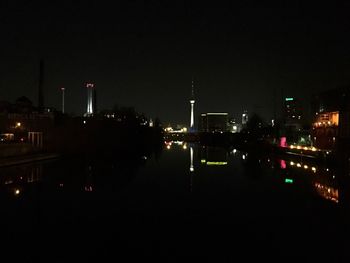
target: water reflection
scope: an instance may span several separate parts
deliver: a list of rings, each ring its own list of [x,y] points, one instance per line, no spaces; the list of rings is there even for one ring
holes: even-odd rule
[[[244,173],[248,176],[258,178],[270,172],[265,169],[278,170],[277,175],[281,184],[294,185],[297,187],[306,187],[312,192],[324,199],[335,203],[339,203],[339,182],[337,179],[337,172],[346,173],[343,168],[336,171],[333,166],[319,162],[315,159],[288,155],[282,157],[273,155],[264,155],[254,152],[240,152],[235,149],[227,149],[220,147],[191,145],[189,146],[190,176],[190,186],[191,192],[193,187],[193,177],[195,168],[194,151],[198,149],[199,158],[198,163],[205,166],[228,166],[229,160],[240,159],[244,169]],[[187,148],[187,144],[183,142],[169,142],[165,144],[169,151],[175,145],[182,146],[185,151]],[[202,170],[198,170],[199,176]]]
[[[214,166],[228,165],[228,156],[229,152],[225,149],[220,147],[206,146],[202,146],[201,145],[200,150],[201,163],[205,165]]]
[[[0,201],[3,208],[4,225],[18,234],[20,226],[22,233],[21,238],[28,236],[36,236],[38,230],[42,231],[42,240],[55,239],[58,234],[65,240],[70,239],[72,233],[77,233],[74,240],[86,245],[89,251],[94,251],[97,241],[86,237],[92,233],[99,233],[99,240],[105,240],[107,234],[113,240],[118,239],[119,244],[109,243],[114,254],[116,247],[129,253],[137,251],[165,251],[170,254],[169,247],[177,247],[174,236],[179,238],[188,237],[186,247],[192,249],[194,244],[198,244],[195,251],[199,253],[212,249],[216,254],[222,252],[226,244],[231,254],[234,244],[228,243],[223,233],[243,240],[244,245],[254,240],[269,251],[271,242],[276,246],[290,242],[289,237],[295,235],[298,239],[308,231],[309,237],[320,233],[319,229],[334,227],[336,220],[329,223],[328,218],[320,223],[319,218],[307,218],[315,212],[330,215],[335,218],[340,207],[348,202],[346,179],[349,173],[347,166],[342,167],[320,163],[313,159],[287,155],[260,154],[255,152],[244,152],[234,148],[224,148],[180,142],[173,142],[164,144],[164,150],[159,158],[143,152],[122,154],[99,160],[86,158],[64,159],[52,162],[5,168],[0,170]],[[101,244],[101,251],[105,251],[105,244]],[[310,230],[310,221],[316,230]],[[24,226],[23,222],[30,222]]]
[[[191,193],[193,189],[193,185],[194,169],[194,151],[193,146],[190,146],[190,191]]]
[[[194,172],[193,155],[193,151],[194,152],[192,145],[190,148],[190,172]]]
[[[87,167],[87,172],[86,179],[84,187],[84,190],[87,192],[92,192],[93,190],[93,178],[92,167],[93,166],[89,165]]]
[[[279,159],[281,169],[290,171],[289,176],[290,178],[285,177],[285,183],[293,183],[298,180],[303,180],[303,176],[309,181],[311,186],[318,195],[325,199],[338,203],[339,201],[339,186],[334,167],[329,166],[321,163],[317,163],[315,160],[305,159],[290,158],[288,159]]]
[[[43,167],[42,163],[35,163],[37,164],[26,165],[22,165],[13,167],[9,167],[1,168],[0,171],[1,176],[0,177],[0,189],[7,192],[11,193],[16,196],[21,195],[24,190],[25,186],[31,184],[39,182],[42,178],[43,174]]]

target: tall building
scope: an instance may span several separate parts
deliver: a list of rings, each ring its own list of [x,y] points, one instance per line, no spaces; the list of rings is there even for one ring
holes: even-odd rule
[[[201,116],[201,131],[204,132],[226,132],[228,129],[228,113],[202,113]]]
[[[95,99],[94,92],[94,84],[92,83],[88,83],[86,84],[87,92],[87,110],[85,116],[92,116],[94,113],[94,97]]]
[[[304,117],[304,112],[302,102],[300,99],[293,97],[286,97],[283,99],[282,118],[282,128],[281,132],[286,139],[287,144],[310,145],[311,141],[310,132]]]
[[[298,125],[302,122],[303,116],[303,111],[302,107],[301,102],[299,99],[291,97],[286,97],[284,101],[284,119],[287,126],[289,125],[290,127],[291,125],[300,126]]]
[[[194,106],[195,102],[194,95],[194,83],[192,78],[192,89],[190,103],[191,107],[190,124],[190,130],[192,133],[195,129],[194,122]]]

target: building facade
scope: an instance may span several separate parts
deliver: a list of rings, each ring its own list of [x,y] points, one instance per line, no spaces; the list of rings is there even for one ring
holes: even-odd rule
[[[203,132],[227,132],[228,130],[228,113],[215,113],[211,112],[213,113],[202,113],[201,116],[201,121],[200,130]]]
[[[332,89],[316,95],[313,101],[313,110],[315,115],[312,130],[312,137],[315,147],[327,150],[334,150],[339,144],[348,145],[350,141],[350,87],[342,87],[340,88]]]

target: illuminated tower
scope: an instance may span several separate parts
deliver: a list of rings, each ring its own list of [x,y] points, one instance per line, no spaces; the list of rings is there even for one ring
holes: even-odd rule
[[[92,116],[94,113],[94,84],[92,83],[88,83],[86,84],[87,92],[87,111],[85,115],[88,116]]]
[[[191,108],[190,126],[190,131],[193,132],[194,130],[194,105],[195,101],[194,96],[194,83],[192,78],[192,90],[190,102]]]
[[[65,113],[65,88],[63,87],[61,88],[62,94],[62,113]]]

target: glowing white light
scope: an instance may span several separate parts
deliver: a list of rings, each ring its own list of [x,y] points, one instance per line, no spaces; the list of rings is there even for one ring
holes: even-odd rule
[[[193,100],[190,101],[191,106],[191,110],[190,121],[190,128],[193,129],[194,127],[194,105],[195,101]]]

